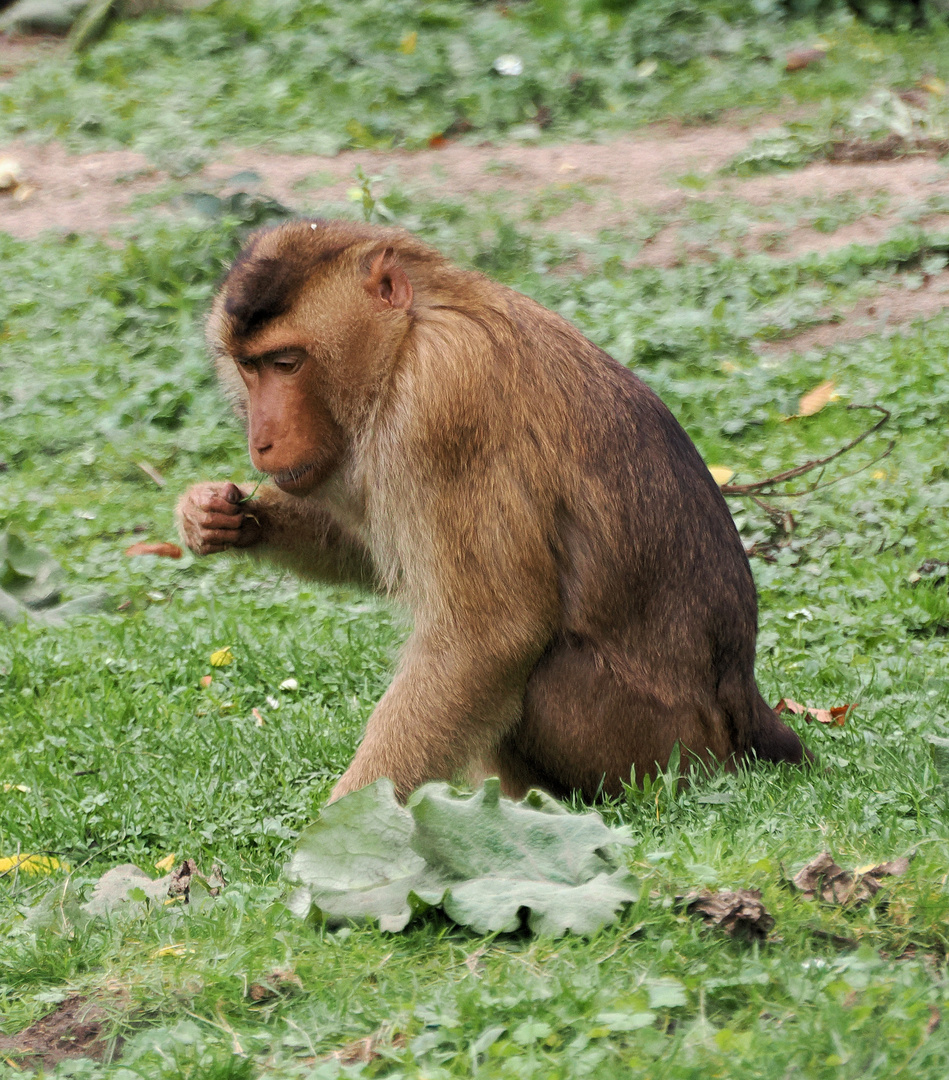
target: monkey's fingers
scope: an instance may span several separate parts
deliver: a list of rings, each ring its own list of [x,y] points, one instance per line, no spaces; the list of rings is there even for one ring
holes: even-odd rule
[[[239,543],[240,532],[236,529],[230,528],[226,529],[202,529],[200,533],[189,546],[196,554],[205,555],[231,549],[237,546],[244,546]]]
[[[235,518],[239,519],[244,513],[243,506],[236,502],[228,499],[217,493],[209,493],[194,504],[200,511],[207,515],[225,516],[233,520]]]
[[[202,513],[196,521],[203,533],[212,530],[222,530],[235,531],[241,528],[244,518],[243,513],[231,514],[211,511]]]

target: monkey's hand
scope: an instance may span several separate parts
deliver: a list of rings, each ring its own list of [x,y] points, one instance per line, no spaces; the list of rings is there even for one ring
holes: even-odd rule
[[[182,497],[176,506],[176,516],[181,536],[188,547],[197,554],[205,555],[252,546],[261,539],[262,531],[259,517],[255,515],[253,504],[243,503],[246,494],[237,485],[227,482],[204,482],[192,486]]]

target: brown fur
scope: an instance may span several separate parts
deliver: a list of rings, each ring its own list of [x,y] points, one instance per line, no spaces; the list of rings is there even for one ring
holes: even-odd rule
[[[198,484],[178,506],[183,534],[202,553],[243,547],[314,578],[372,583],[407,602],[416,621],[396,676],[371,717],[363,743],[332,797],[388,775],[403,797],[424,780],[497,772],[511,794],[537,784],[555,793],[618,793],[624,781],[664,768],[677,741],[695,759],[731,764],[747,756],[799,763],[807,752],[761,698],[753,678],[757,601],[748,561],[723,498],[691,441],[659,399],[637,378],[557,316],[522,295],[459,268],[402,230],[305,220],[257,234],[231,271],[212,311],[208,332],[222,382],[248,426],[252,458],[292,492],[263,487],[246,515],[235,485]],[[300,358],[299,371],[269,366],[283,355]]]

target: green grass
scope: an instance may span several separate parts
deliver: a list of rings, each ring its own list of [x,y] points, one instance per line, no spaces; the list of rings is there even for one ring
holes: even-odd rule
[[[890,208],[872,198],[795,199],[765,208],[702,195],[704,178],[693,176],[681,234],[702,256],[670,270],[629,266],[668,218],[654,214],[590,238],[550,233],[550,217],[600,194],[595,186],[556,186],[532,199],[425,200],[385,179],[374,183],[375,209],[564,314],[657,389],[711,462],[735,469],[741,483],[833,451],[869,423],[846,404],[877,402],[893,412],[889,428],[827,470],[835,484],[781,503],[796,519],[788,536],[750,499],[730,500],[743,539],[769,555],[752,561],[760,593],[759,681],[767,698],[859,706],[843,728],[799,724],[821,764],[809,772],[763,768],[704,779],[682,792],[663,779],[602,809],[609,821],[628,824],[644,897],[613,927],[588,940],[483,939],[432,917],[395,936],[363,928],[329,933],[300,924],[282,905],[281,867],[351,755],[408,630],[399,612],[349,590],[324,590],[240,561],[125,557],[132,541],[174,539],[174,499],[194,479],[251,478],[242,435],[214,388],[201,337],[201,317],[246,228],[275,209],[253,201],[139,204],[135,224],[107,240],[50,235],[28,243],[0,235],[0,524],[49,549],[65,567],[67,599],[106,590],[107,610],[60,625],[0,627],[0,856],[46,851],[70,866],[48,877],[0,876],[0,1032],[15,1033],[73,993],[101,993],[124,1045],[116,1064],[64,1063],[56,1075],[116,1079],[364,1076],[542,1078],[944,1077],[949,1069],[949,916],[949,757],[934,739],[949,738],[949,594],[944,577],[915,575],[924,559],[949,559],[948,314],[818,353],[775,355],[761,348],[882,285],[912,287],[947,264],[949,238],[916,223],[945,200],[899,210],[904,223],[887,243],[817,256],[731,256],[729,246],[761,222],[833,228]],[[821,28],[832,47],[824,65],[785,76],[783,49],[818,32],[811,24],[716,22],[693,3],[638,5],[625,15],[583,17],[575,5],[347,4],[222,4],[178,18],[129,23],[81,59],[30,70],[0,89],[0,124],[6,134],[59,135],[78,148],[132,144],[184,174],[220,140],[303,149],[421,143],[461,119],[474,126],[466,138],[535,136],[538,107],[551,110],[544,137],[595,136],[670,114],[698,120],[730,107],[813,109],[818,134],[877,88],[910,85],[922,74],[949,76],[945,31],[889,36],[841,19]],[[216,901],[98,920],[70,933],[24,914],[128,860],[147,868],[171,853],[222,866],[230,884]],[[910,870],[866,906],[847,910],[800,900],[786,878],[825,847],[848,868],[916,851]],[[767,944],[734,942],[683,913],[675,898],[696,888],[758,887],[777,924]],[[803,393],[831,378],[842,396],[815,416],[790,420]],[[354,214],[358,206],[327,207],[319,178],[300,189],[297,209]],[[370,1036],[376,1057],[346,1065],[326,1056]],[[484,74],[504,51],[523,56],[525,78]],[[210,654],[228,645],[235,662],[215,669]],[[0,1077],[23,1075],[0,1053]],[[893,454],[850,477],[888,445]],[[140,463],[167,479],[159,489]]]
[[[732,502],[745,542],[774,543],[774,561],[753,560],[761,596],[760,679],[765,694],[825,705],[859,702],[844,729],[810,725],[803,733],[822,764],[809,773],[764,768],[710,779],[680,793],[662,782],[605,810],[633,830],[632,862],[646,893],[618,926],[588,941],[483,940],[434,918],[393,937],[366,929],[327,934],[298,923],[281,905],[280,867],[354,749],[361,727],[387,682],[406,624],[383,604],[344,590],[325,591],[238,561],[124,557],[132,539],[171,539],[174,496],[196,478],[249,477],[242,437],[212,386],[199,328],[215,280],[239,243],[241,222],[148,211],[115,243],[72,237],[0,242],[8,286],[0,300],[0,461],[0,521],[50,549],[67,569],[67,596],[107,589],[111,609],[57,628],[24,625],[0,632],[0,771],[11,789],[0,796],[0,852],[49,851],[68,863],[79,886],[123,860],[147,867],[170,852],[223,866],[230,885],[221,898],[189,914],[170,909],[91,925],[71,935],[29,927],[20,914],[66,877],[4,879],[0,889],[0,1011],[6,1031],[19,1030],[68,994],[111,985],[116,1031],[129,1039],[116,1065],[66,1064],[62,1075],[129,1077],[338,1076],[341,1066],[324,1055],[373,1034],[381,1057],[343,1069],[345,1075],[532,1077],[623,1076],[945,1076],[949,1039],[933,1018],[949,999],[943,968],[949,934],[949,821],[945,763],[926,736],[949,736],[949,597],[943,580],[910,582],[922,560],[949,552],[949,485],[943,433],[949,408],[949,316],[812,355],[761,358],[755,343],[808,324],[816,312],[881,281],[892,285],[947,250],[946,240],[908,228],[887,244],[787,262],[764,256],[663,270],[623,268],[635,238],[562,239],[491,209],[418,201],[389,188],[385,206],[445,248],[561,311],[656,387],[707,456],[749,480],[836,448],[865,423],[844,404],[879,402],[892,411],[893,455],[869,469],[791,503],[798,527],[788,539],[747,499]],[[888,883],[878,902],[850,911],[802,902],[785,884],[787,875],[825,847],[849,867],[917,850],[908,878]],[[729,941],[679,911],[674,896],[703,887],[758,887],[777,922],[774,940],[757,947]],[[802,392],[833,377],[843,398],[811,418],[786,421]],[[881,436],[830,471],[834,476],[865,463],[887,443]],[[235,663],[212,669],[210,653],[230,645]],[[161,491],[136,462],[159,468],[169,485]],[[257,1002],[248,989],[269,979],[275,993]],[[581,253],[590,271],[570,271]]]
[[[832,101],[837,111],[864,101],[875,90],[912,87],[922,76],[949,79],[949,28],[938,20],[924,33],[876,31],[838,11],[822,23],[782,23],[760,3],[711,4],[688,0],[599,5],[578,0],[497,5],[457,0],[287,0],[281,3],[219,1],[179,16],[164,14],[120,24],[107,39],[79,56],[55,56],[0,87],[0,135],[62,139],[75,148],[131,146],[179,174],[196,168],[212,148],[230,143],[271,146],[281,150],[332,153],[343,147],[425,146],[432,137],[597,138],[671,116],[698,123],[730,110],[818,109]],[[790,75],[783,69],[788,49],[820,40],[829,49],[826,61]],[[502,76],[494,65],[499,57],[512,54],[521,59],[522,73]]]

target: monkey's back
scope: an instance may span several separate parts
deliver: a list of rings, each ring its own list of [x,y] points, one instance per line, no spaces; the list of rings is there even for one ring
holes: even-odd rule
[[[562,454],[556,464],[557,496],[550,539],[556,570],[561,623],[530,679],[519,745],[551,787],[565,791],[576,786],[589,793],[605,780],[610,791],[634,769],[640,777],[665,761],[676,741],[699,757],[725,761],[753,750],[772,724],[753,677],[758,602],[747,557],[724,498],[691,440],[659,398],[640,379],[555,316],[519,299],[516,306],[525,346],[520,355],[541,395],[535,408],[562,421]],[[582,729],[593,736],[599,751],[576,772],[566,751]],[[553,318],[557,332],[541,359],[548,378],[538,377],[535,342]],[[526,444],[536,444],[527,424]]]

